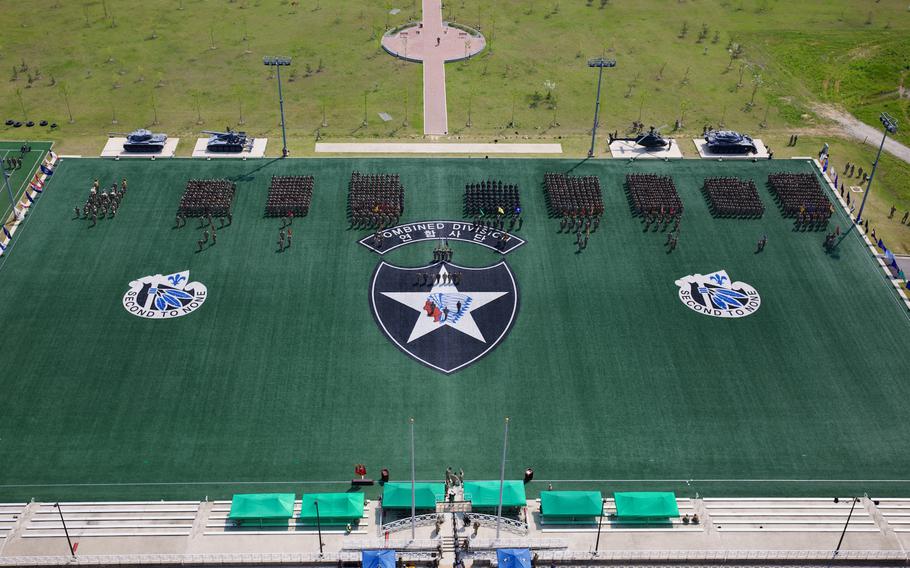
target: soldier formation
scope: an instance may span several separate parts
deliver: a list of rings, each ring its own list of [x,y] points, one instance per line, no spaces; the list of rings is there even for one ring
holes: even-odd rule
[[[91,219],[93,228],[99,219],[114,218],[127,191],[127,181],[124,177],[119,185],[114,181],[109,189],[102,189],[100,181],[96,178],[93,182],[87,199],[81,208],[78,206],[74,207],[74,219]]]
[[[404,210],[404,190],[398,174],[362,174],[356,171],[352,175],[349,186],[348,203],[348,214],[352,228],[372,228],[381,229],[392,226],[397,223]]]
[[[761,218],[765,209],[758,195],[754,181],[730,177],[705,178],[703,189],[713,215],[719,217],[746,218]]]
[[[833,207],[822,189],[816,176],[810,173],[775,173],[769,175],[768,182],[772,193],[778,201],[784,216],[795,218],[795,229],[822,229],[826,227],[833,212]]]
[[[267,199],[265,215],[272,217],[307,216],[312,198],[312,194],[314,187],[314,178],[310,176],[272,176]]]

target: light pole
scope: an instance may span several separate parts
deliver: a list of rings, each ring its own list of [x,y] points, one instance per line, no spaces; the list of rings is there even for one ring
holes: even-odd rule
[[[317,521],[317,528],[319,541],[320,553],[320,557],[323,553],[323,544],[321,532],[321,522],[319,510],[318,499],[314,501]]]
[[[587,62],[588,67],[599,68],[599,75],[597,89],[595,111],[593,124],[591,145],[587,157],[592,158],[594,154],[596,139],[596,131],[598,124],[602,78],[603,69],[615,67],[617,62],[613,59],[607,59],[600,57],[601,58],[591,59]]]
[[[287,157],[289,153],[287,146],[284,111],[283,108],[283,101],[280,68],[283,66],[291,66],[291,57],[264,57],[263,62],[267,66],[275,66],[277,74],[280,112],[283,142],[282,157]]]
[[[601,505],[601,509],[600,516],[598,524],[598,528],[596,541],[594,555],[596,556],[599,552],[599,542],[601,533],[602,523],[604,512],[603,510],[605,506],[606,501],[602,498]]]
[[[856,219],[856,223],[860,224],[862,219],[863,209],[871,189],[874,176],[882,151],[888,133],[895,134],[898,128],[898,122],[887,113],[883,112],[880,115],[880,120],[884,128],[883,137],[873,167]]]
[[[831,560],[828,564],[829,568],[831,564],[837,557],[843,541],[856,504],[860,499],[857,497],[853,497],[850,511],[847,518],[837,546],[834,552]],[[839,500],[835,497],[834,501],[836,504]]]
[[[56,502],[54,506],[58,511],[63,527],[69,547],[72,557],[75,558],[76,554],[68,532],[59,502]]]
[[[414,432],[414,418],[409,418],[410,430],[411,456],[411,524],[412,542],[416,537],[416,486]]]
[[[16,219],[19,219],[19,215],[17,211],[12,189],[9,180],[12,174],[5,169],[3,169],[2,172],[5,186],[7,190],[10,202],[11,208]]]
[[[501,470],[499,496],[499,500],[497,513],[496,534],[496,540],[498,541],[500,537],[500,529],[502,517],[503,489],[504,491],[504,473],[507,451],[509,424],[510,420],[508,416],[505,419],[505,429]]]

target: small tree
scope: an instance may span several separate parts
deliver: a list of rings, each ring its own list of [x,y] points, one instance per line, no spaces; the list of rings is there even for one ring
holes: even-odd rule
[[[686,37],[688,32],[688,25],[686,21],[684,21],[680,30],[678,37],[682,39]]]

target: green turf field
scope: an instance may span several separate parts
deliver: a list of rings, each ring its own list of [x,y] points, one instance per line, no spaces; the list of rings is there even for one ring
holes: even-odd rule
[[[507,475],[517,478],[528,465],[538,472],[532,494],[551,479],[557,488],[667,488],[705,495],[870,493],[910,495],[906,363],[910,317],[856,235],[849,234],[832,257],[822,253],[823,232],[794,232],[777,208],[764,184],[770,170],[811,171],[807,162],[652,162],[539,160],[347,159],[252,161],[115,161],[65,159],[19,235],[19,243],[0,271],[0,318],[5,328],[5,369],[0,385],[0,499],[203,498],[249,490],[296,489],[351,479],[353,463],[366,463],[372,476],[385,466],[400,480],[408,470],[407,417],[416,417],[417,478],[438,479],[449,464],[476,480],[498,476],[504,416],[512,419]],[[347,230],[344,207],[351,170],[400,173],[407,191],[405,221],[459,218],[464,183],[493,177],[521,185],[526,221],[520,235],[529,242],[508,256],[522,296],[517,322],[504,343],[477,364],[447,377],[404,356],[379,331],[369,310],[368,284],[379,257],[355,242],[366,233]],[[557,234],[558,222],[547,217],[541,185],[544,171],[599,175],[606,205],[605,221],[583,254],[574,254],[573,236]],[[645,233],[631,215],[621,182],[629,171],[671,174],[686,207],[679,249],[666,255],[663,233]],[[208,301],[194,314],[166,321],[147,321],[128,314],[120,303],[131,279],[184,270],[208,287]],[[219,232],[218,245],[196,254],[197,224],[174,230],[174,213],[187,178],[228,177],[238,182],[233,225]],[[676,278],[723,269],[759,290],[763,304],[756,314],[734,321],[702,316],[678,300]],[[294,249],[276,253],[278,221],[262,217],[269,177],[278,173],[313,174],[317,183],[310,217],[296,220]],[[767,209],[762,220],[712,219],[699,189],[708,174],[753,177]],[[97,223],[71,219],[96,176],[105,184],[127,176],[131,186],[116,219]],[[455,263],[482,267],[500,258],[490,250],[455,242]],[[431,243],[397,249],[386,260],[415,267],[431,260]],[[770,238],[764,254],[752,253],[763,232]],[[834,222],[850,226],[840,212]]]

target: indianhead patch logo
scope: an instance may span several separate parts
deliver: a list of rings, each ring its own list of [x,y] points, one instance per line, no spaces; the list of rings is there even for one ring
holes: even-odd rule
[[[754,313],[761,306],[761,298],[755,288],[743,282],[733,282],[724,270],[707,275],[695,274],[679,279],[675,283],[679,288],[679,298],[686,306],[695,311],[710,316],[726,318],[740,318]]]
[[[189,281],[189,270],[168,275],[161,275],[147,276],[130,283],[130,288],[123,297],[123,306],[130,313],[138,317],[150,319],[169,319],[186,315],[196,310],[205,302],[207,295],[207,288],[202,283]]]
[[[439,262],[425,267],[401,268],[380,260],[372,278],[370,298],[372,312],[382,332],[401,350],[424,365],[447,374],[457,371],[475,362],[490,352],[504,339],[514,323],[518,308],[518,291],[514,275],[503,259],[497,264],[481,268],[462,267],[448,262]]]

